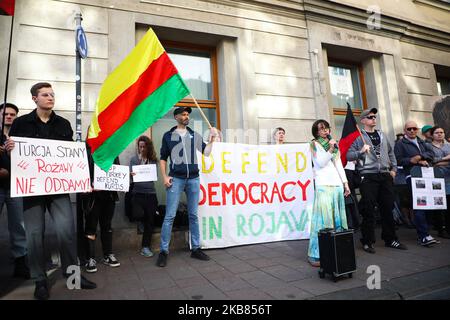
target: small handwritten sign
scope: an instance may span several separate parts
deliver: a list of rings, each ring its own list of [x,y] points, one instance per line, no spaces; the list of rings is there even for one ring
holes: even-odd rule
[[[128,192],[129,189],[130,179],[129,167],[121,165],[113,165],[108,172],[103,171],[101,168],[94,164],[94,190],[106,190],[113,191]]]
[[[138,165],[132,166],[132,170],[135,174],[133,177],[133,181],[136,182],[157,181],[157,173],[156,164],[148,164],[146,165]]]

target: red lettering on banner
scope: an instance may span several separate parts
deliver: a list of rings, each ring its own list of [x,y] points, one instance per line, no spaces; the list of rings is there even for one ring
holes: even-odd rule
[[[220,183],[210,183],[212,184],[208,184],[208,201],[210,206],[219,206],[220,204],[220,202],[218,201],[213,201],[212,197],[216,195],[217,195],[217,191],[213,191],[212,189],[220,186]]]
[[[297,198],[295,194],[300,191],[290,192],[293,195],[289,197],[286,193],[286,188],[291,185],[293,189],[297,185],[300,187],[302,195],[301,197],[303,201],[307,201],[307,188],[312,181],[308,179],[305,183],[299,181],[287,181],[280,185],[276,182],[269,185],[266,183],[253,182],[248,185],[241,183],[237,184],[233,183],[211,183],[206,186],[200,185],[200,189],[201,193],[200,198],[199,205],[208,205],[213,206],[228,205],[245,204],[249,202],[253,204],[271,204],[278,199],[279,203],[295,201]],[[221,187],[221,191],[216,189]],[[261,198],[257,198],[259,194]]]
[[[249,197],[250,201],[254,204],[258,204],[262,201],[259,199],[254,199],[252,195],[252,191],[253,187],[256,187],[260,186],[260,183],[251,183],[248,189],[249,189]]]
[[[271,203],[268,198],[266,194],[268,190],[268,187],[266,183],[261,183],[261,203],[264,203],[264,199],[266,199],[266,203]]]
[[[274,183],[273,189],[272,192],[271,199],[270,203],[273,203],[273,201],[275,194],[277,194],[280,202],[282,202],[282,198],[279,191],[277,183]]]
[[[308,185],[309,185],[311,181],[308,179],[306,182],[306,184],[304,184],[300,181],[297,181],[297,184],[301,187],[302,191],[302,200],[304,201],[308,200],[306,198],[306,189]]]
[[[16,176],[16,192],[18,195],[25,194],[33,194],[34,192],[33,188],[35,187],[34,183],[33,183],[36,178],[27,178],[21,177],[20,180]]]
[[[289,202],[293,201],[297,198],[294,196],[290,198],[287,198],[285,193],[285,189],[287,186],[288,185],[294,185],[295,187],[296,183],[291,181],[290,181],[285,183],[284,183],[281,188],[281,194],[283,198],[284,201]]]
[[[239,183],[236,188],[236,197],[239,204],[245,204],[243,203],[247,202],[248,197],[248,193],[246,187],[243,183]],[[243,200],[240,197],[239,188],[240,190],[240,188],[244,190],[244,194],[245,196]]]
[[[206,192],[204,187],[200,183],[200,200],[199,205],[204,205],[206,202]]]
[[[232,204],[235,205],[236,203],[236,195],[235,184],[233,183],[230,184],[230,187],[229,187],[224,183],[222,183],[222,203],[225,204],[226,204],[226,195],[232,192]]]

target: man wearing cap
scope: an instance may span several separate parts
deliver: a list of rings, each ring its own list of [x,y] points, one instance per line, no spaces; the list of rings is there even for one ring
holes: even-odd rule
[[[422,135],[424,138],[425,142],[430,143],[432,143],[432,139],[431,130],[433,127],[430,125],[424,125],[421,130],[422,134]]]
[[[197,151],[199,151],[207,156],[210,154],[213,142],[217,134],[217,128],[211,128],[210,131],[209,143],[206,145],[203,141],[202,136],[188,127],[189,121],[189,115],[193,110],[189,107],[179,107],[174,110],[174,117],[178,124],[163,135],[160,155],[160,166],[164,184],[166,188],[166,211],[161,231],[160,252],[157,261],[157,265],[161,267],[166,266],[173,222],[176,214],[180,198],[183,191],[186,193],[188,210],[191,250],[191,257],[205,261],[210,259],[200,248],[200,235],[197,212],[199,200],[200,186]],[[170,158],[170,171],[168,175],[166,173],[167,159]]]
[[[369,253],[375,253],[374,242],[375,244],[375,205],[379,208],[382,226],[382,232],[381,237],[384,241],[386,247],[397,249],[406,250],[407,248],[398,241],[395,230],[395,224],[392,213],[395,196],[393,186],[393,180],[396,174],[397,168],[397,164],[393,149],[381,131],[375,129],[378,109],[374,108],[364,110],[361,114],[360,120],[364,127],[361,131],[362,136],[357,138],[347,152],[347,157],[348,161],[356,160],[356,170],[358,170],[361,176],[360,192],[362,197],[360,202],[361,208],[362,219],[361,228],[363,250]]]

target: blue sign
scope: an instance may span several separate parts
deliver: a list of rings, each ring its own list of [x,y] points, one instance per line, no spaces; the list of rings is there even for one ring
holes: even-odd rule
[[[87,39],[83,29],[81,26],[77,26],[76,33],[76,44],[77,50],[81,58],[85,59],[87,56],[88,50]]]

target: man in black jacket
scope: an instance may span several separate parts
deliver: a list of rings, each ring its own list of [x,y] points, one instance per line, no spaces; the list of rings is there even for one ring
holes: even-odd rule
[[[202,137],[187,126],[189,123],[189,115],[193,110],[189,107],[179,107],[174,110],[174,117],[178,124],[163,135],[161,150],[160,165],[164,184],[166,188],[166,212],[161,231],[160,253],[157,262],[158,266],[163,267],[166,265],[173,222],[176,215],[180,197],[182,192],[185,191],[187,197],[189,221],[189,226],[192,250],[191,257],[205,261],[210,259],[200,248],[200,236],[197,212],[199,200],[200,186],[198,162],[196,152],[199,151],[208,156],[211,151],[212,144],[218,134],[216,128],[211,128],[210,140],[207,146],[203,141]],[[171,158],[170,171],[168,176],[166,173],[167,159]]]
[[[411,198],[410,202],[412,206],[412,199],[411,176],[410,172],[412,167],[415,166],[429,167],[432,162],[434,154],[430,146],[417,136],[417,133],[419,129],[416,122],[412,121],[406,121],[404,128],[405,137],[396,142],[394,150],[398,165],[402,165],[406,176],[406,182],[409,188]],[[423,246],[428,246],[437,242],[428,232],[428,227],[426,219],[426,210],[414,210],[414,221],[417,231],[419,244]]]
[[[47,283],[44,248],[45,214],[47,209],[53,219],[60,247],[60,253],[64,277],[68,277],[67,268],[74,265],[78,265],[75,224],[69,194],[23,197],[24,219],[28,249],[28,260],[32,279],[34,279],[36,285],[34,295],[37,300],[45,300],[49,298],[49,292]],[[31,96],[36,105],[36,109],[31,112],[16,119],[13,123],[9,133],[10,137],[20,137],[72,141],[73,131],[69,121],[59,116],[52,110],[55,103],[55,96],[50,83],[40,82],[31,87]],[[96,287],[94,283],[81,276],[80,283],[82,289],[92,289]],[[6,149],[10,152],[14,147],[14,142],[11,138],[7,140]]]

